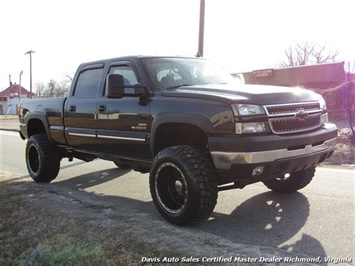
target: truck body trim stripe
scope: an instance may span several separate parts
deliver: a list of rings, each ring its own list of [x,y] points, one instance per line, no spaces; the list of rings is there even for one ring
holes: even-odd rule
[[[99,138],[114,139],[121,140],[136,141],[143,142],[147,139],[142,138],[138,138],[126,137],[113,136],[103,135],[97,135],[98,139]]]
[[[95,139],[96,135],[94,134],[89,134],[79,133],[69,132],[68,134],[72,136],[87,137],[94,137]]]

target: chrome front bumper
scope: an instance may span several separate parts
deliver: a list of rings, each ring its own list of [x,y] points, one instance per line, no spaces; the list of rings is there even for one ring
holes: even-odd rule
[[[309,156],[314,153],[325,152],[329,152],[334,149],[336,142],[336,138],[333,138],[322,143],[318,145],[308,145],[302,148],[298,149],[282,149],[262,151],[252,152],[230,152],[212,151],[211,154],[216,169],[227,170],[231,168],[233,164],[259,164],[272,162],[281,159],[285,159],[300,156]]]

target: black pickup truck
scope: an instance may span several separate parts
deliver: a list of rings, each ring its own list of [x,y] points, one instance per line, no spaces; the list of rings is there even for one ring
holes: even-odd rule
[[[49,182],[58,176],[61,158],[78,158],[85,161],[90,161],[96,158],[113,161],[119,168],[132,168],[143,173],[150,172],[149,183],[154,204],[162,216],[171,223],[182,225],[193,223],[208,217],[216,205],[218,191],[243,187],[260,181],[273,191],[288,193],[296,191],[308,185],[314,176],[316,165],[333,154],[337,136],[337,126],[328,123],[326,104],[321,96],[305,89],[267,86],[249,86],[241,84],[223,70],[207,60],[199,58],[130,56],[81,64],[74,77],[68,98],[33,99],[23,102],[20,107],[20,134],[23,139],[28,139],[26,146],[26,163],[30,176],[37,182]]]

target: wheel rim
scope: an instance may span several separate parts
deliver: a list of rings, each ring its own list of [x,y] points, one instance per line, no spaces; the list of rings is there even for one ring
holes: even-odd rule
[[[162,207],[167,211],[174,214],[178,213],[182,211],[186,205],[188,194],[188,190],[186,180],[184,175],[180,169],[176,165],[172,163],[163,163],[158,169],[155,176],[155,191],[159,202]]]
[[[30,146],[28,153],[28,157],[27,161],[30,171],[35,174],[38,172],[40,165],[40,160],[39,153],[36,147],[32,145],[33,146]]]
[[[288,173],[285,174],[285,175],[277,177],[276,180],[280,182],[286,181],[290,179],[291,175]]]

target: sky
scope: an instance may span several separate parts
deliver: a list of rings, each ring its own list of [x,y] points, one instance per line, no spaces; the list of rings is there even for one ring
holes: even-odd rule
[[[13,83],[19,83],[20,72],[23,71],[21,85],[29,90],[30,84],[30,60],[27,51],[33,50],[32,59],[32,75],[33,83],[38,82],[49,83],[50,79],[63,80],[66,75],[73,76],[79,64],[100,59],[130,55],[181,55],[194,56],[198,49],[199,11],[200,0],[0,0],[0,92],[9,86],[9,74]],[[338,61],[355,62],[355,0],[205,0],[205,23],[204,56],[209,59],[223,66],[230,72],[241,72],[274,67],[279,63],[286,60],[284,52],[292,44],[306,42],[315,42],[326,46],[329,51],[340,51]]]

